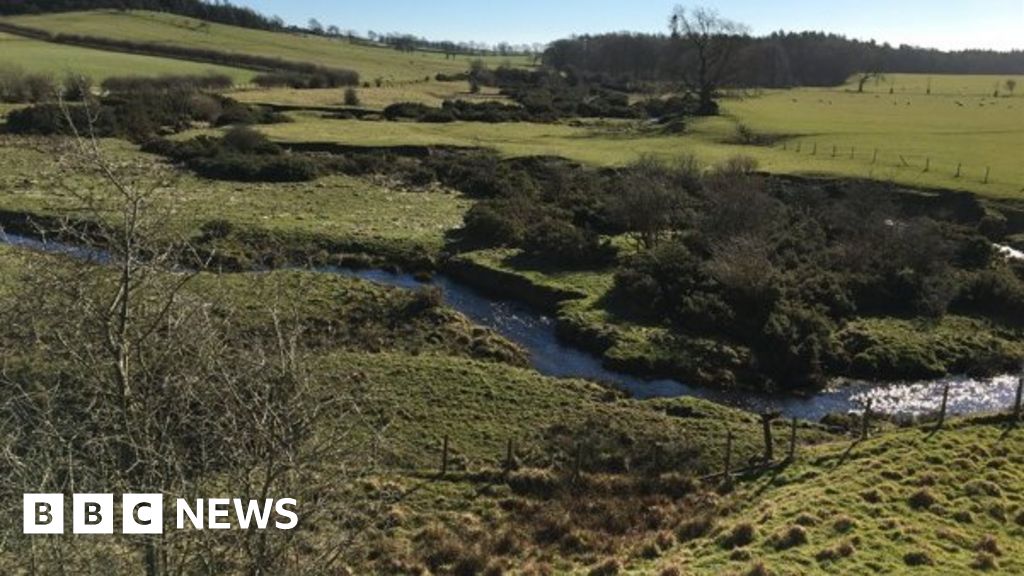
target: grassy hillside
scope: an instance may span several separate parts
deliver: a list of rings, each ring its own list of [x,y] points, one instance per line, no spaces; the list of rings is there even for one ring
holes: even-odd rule
[[[462,56],[449,60],[442,54],[421,52],[405,53],[389,48],[358,45],[345,40],[295,34],[270,32],[209,23],[185,17],[161,13],[141,12],[94,11],[5,18],[4,21],[57,33],[75,34],[249,54],[356,70],[364,80],[372,82],[377,78],[392,82],[421,81],[440,72],[455,73],[466,71],[474,57]],[[485,61],[493,67],[507,61],[525,65],[522,59],[486,57]]]
[[[70,72],[86,74],[98,82],[108,77],[130,74],[149,76],[168,74],[203,74],[210,72],[229,75],[236,84],[247,84],[255,73],[250,70],[149,56],[119,53],[51,43],[0,33],[0,65],[15,65],[27,71],[49,73],[59,78]]]
[[[812,573],[845,574],[890,573],[960,574],[991,571],[1009,574],[1023,571],[1024,533],[1024,435],[1020,429],[1007,430],[1005,426],[978,419],[960,421],[934,435],[929,427],[900,430],[858,444],[840,443],[813,448],[786,469],[742,483],[733,498],[735,507],[712,536],[698,540],[673,555],[663,564],[684,566],[684,572],[707,573],[807,574]],[[734,536],[742,533],[752,535],[749,542]]]

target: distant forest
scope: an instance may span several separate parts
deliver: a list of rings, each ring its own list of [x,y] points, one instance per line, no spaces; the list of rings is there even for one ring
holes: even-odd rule
[[[3,0],[0,4],[0,15],[14,15],[102,9],[162,11],[218,23],[265,30],[275,30],[284,28],[284,22],[280,19],[265,16],[249,8],[232,5],[228,2],[207,2],[200,0]]]
[[[903,45],[898,47],[849,39],[842,36],[817,32],[789,33],[777,32],[765,37],[738,36],[734,38],[734,54],[726,84],[737,87],[837,86],[843,83],[854,73],[990,74],[1024,74],[1024,51],[1002,52],[978,50],[949,52]],[[616,83],[633,82],[670,81],[678,79],[689,45],[682,39],[665,35],[614,33],[559,40],[551,44],[543,55],[543,63],[560,70],[592,77],[599,76]]]

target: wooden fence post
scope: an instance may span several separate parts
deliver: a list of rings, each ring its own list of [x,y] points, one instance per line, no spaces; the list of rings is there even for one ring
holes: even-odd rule
[[[860,439],[863,440],[867,439],[869,434],[871,413],[873,403],[873,399],[869,398],[865,405],[865,409],[862,415],[862,425]]]
[[[446,434],[443,439],[442,461],[441,464],[441,476],[446,475],[448,469],[449,459],[449,444],[450,440],[448,435]]]
[[[774,459],[774,454],[772,432],[771,422],[778,417],[780,413],[762,413],[761,416],[765,447],[764,452],[764,464],[769,465]]]
[[[946,416],[947,410],[950,387],[948,381],[944,386],[938,421],[935,429],[940,429],[943,427]]]
[[[850,157],[850,159],[854,159],[855,157],[855,147],[851,146]]]
[[[926,158],[926,164],[924,170],[925,174],[926,173],[930,171],[930,157]]]
[[[872,164],[876,164],[878,155],[878,150],[879,149],[875,148],[873,154],[872,160]]]
[[[797,438],[797,417],[792,418],[791,426],[790,439],[788,455],[788,461],[792,463],[795,459],[795,457]]]
[[[956,178],[960,178],[961,176],[962,163],[958,163],[955,175],[954,177]]]
[[[1024,363],[1022,363],[1021,373],[1018,379],[1018,384],[1014,406],[1013,419],[1013,425],[1017,425],[1020,420],[1022,409],[1022,400],[1024,400]]]
[[[732,430],[727,430],[724,466],[724,476],[727,482],[731,477],[731,462],[733,438]]]
[[[986,167],[985,177],[984,178],[983,183],[988,185],[989,181],[990,171],[990,167]]]
[[[815,141],[813,144],[813,148],[811,154],[812,155],[816,155],[817,149],[817,144]]]
[[[832,158],[835,158],[837,154],[837,146],[835,145],[833,145],[832,150]]]

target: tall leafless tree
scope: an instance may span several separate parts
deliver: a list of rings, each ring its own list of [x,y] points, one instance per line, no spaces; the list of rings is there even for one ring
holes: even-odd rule
[[[698,115],[716,115],[718,108],[715,98],[719,89],[728,79],[738,46],[738,37],[747,33],[747,28],[743,25],[721,17],[714,9],[703,7],[697,7],[691,10],[677,5],[670,18],[670,28],[673,38],[683,41],[686,45],[684,52],[683,74],[682,78],[688,89],[698,95]]]

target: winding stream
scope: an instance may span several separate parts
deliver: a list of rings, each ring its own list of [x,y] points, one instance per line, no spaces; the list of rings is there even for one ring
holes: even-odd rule
[[[548,376],[589,379],[622,389],[639,398],[693,396],[756,412],[778,410],[787,416],[816,421],[829,413],[859,411],[869,397],[875,411],[906,417],[937,411],[944,385],[950,383],[949,411],[953,413],[964,414],[1002,410],[1013,404],[1018,378],[1012,375],[983,379],[954,376],[923,382],[889,383],[837,380],[824,390],[804,395],[786,394],[771,395],[739,390],[724,390],[694,386],[671,379],[647,380],[604,368],[598,356],[563,343],[557,338],[554,319],[516,302],[488,298],[475,290],[444,275],[437,275],[430,283],[442,291],[445,303],[479,324],[493,329],[529,352],[532,366],[540,373]],[[32,249],[103,262],[106,258],[102,252],[11,234],[0,234],[0,242]],[[326,266],[318,272],[358,278],[383,285],[412,289],[425,285],[409,274],[393,273],[378,269],[358,270]]]

